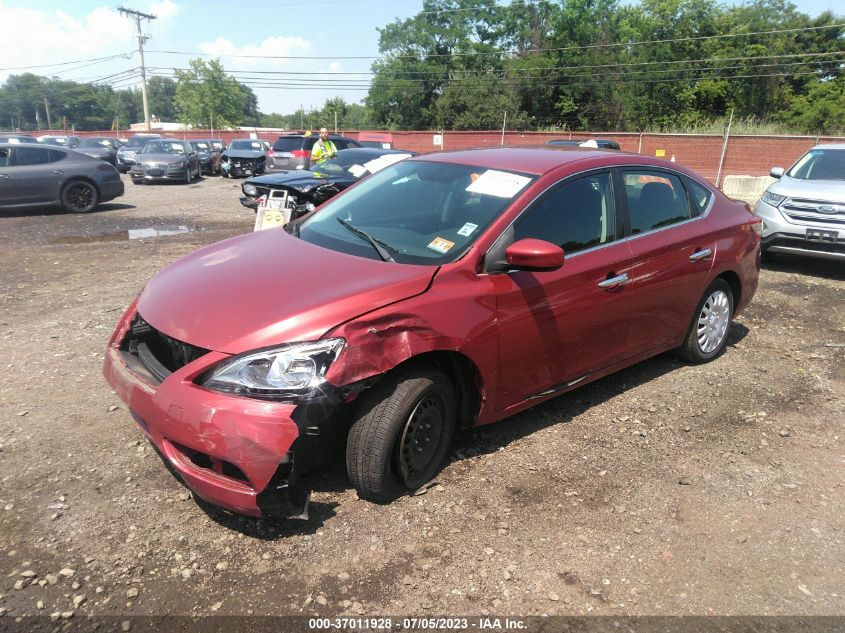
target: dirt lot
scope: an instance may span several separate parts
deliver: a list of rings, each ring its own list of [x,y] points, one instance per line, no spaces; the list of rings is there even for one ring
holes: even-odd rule
[[[100,373],[106,341],[123,309],[158,269],[200,246],[251,230],[253,213],[238,204],[240,182],[216,178],[191,185],[127,186],[126,196],[84,217],[40,210],[0,216],[0,574],[0,611],[7,618],[38,614],[112,615],[379,614],[407,615],[462,614],[814,614],[845,615],[845,361],[845,265],[789,259],[764,268],[755,302],[736,321],[727,353],[707,366],[689,366],[663,355],[506,421],[458,436],[448,465],[427,493],[380,506],[358,500],[339,458],[333,469],[316,479],[309,522],[264,522],[235,517],[197,502],[165,469]],[[191,229],[178,235],[128,239],[130,229]]]

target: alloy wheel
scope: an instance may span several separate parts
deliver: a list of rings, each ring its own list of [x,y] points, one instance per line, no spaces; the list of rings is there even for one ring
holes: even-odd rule
[[[728,327],[730,322],[730,301],[726,293],[722,290],[715,290],[705,301],[698,318],[697,327],[697,340],[699,348],[703,353],[708,354],[719,348],[727,334]]]

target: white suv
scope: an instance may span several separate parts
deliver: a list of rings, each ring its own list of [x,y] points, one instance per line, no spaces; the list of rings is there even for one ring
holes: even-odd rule
[[[764,192],[753,213],[763,220],[763,232],[762,247],[764,254],[781,253],[790,253],[845,261],[845,144],[826,144],[813,147],[805,154],[786,172],[779,166],[771,170],[771,176],[778,179]]]

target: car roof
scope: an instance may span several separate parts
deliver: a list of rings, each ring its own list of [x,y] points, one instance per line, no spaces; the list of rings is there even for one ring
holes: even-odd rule
[[[534,146],[505,146],[490,148],[482,148],[432,153],[416,157],[411,160],[420,160],[462,164],[494,169],[538,175],[542,175],[560,166],[590,159],[611,159],[617,162],[621,156],[635,156],[639,158],[646,158],[638,155],[612,150],[576,147],[565,145],[538,145]]]
[[[845,149],[845,143],[833,143],[829,144],[820,144],[813,147],[812,149],[830,149],[841,150]]]
[[[387,149],[367,147],[356,147],[337,151],[338,155],[342,154],[346,156],[379,156],[389,154],[407,154],[412,155],[415,153],[410,151],[391,149]]]

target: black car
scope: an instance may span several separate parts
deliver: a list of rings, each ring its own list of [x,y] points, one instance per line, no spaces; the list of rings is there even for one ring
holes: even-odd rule
[[[307,169],[309,169],[311,160],[311,152],[314,145],[319,138],[319,134],[288,134],[279,136],[267,153],[267,169],[268,173]],[[346,137],[335,135],[329,135],[329,139],[335,146],[338,151],[361,147],[358,141]]]
[[[588,145],[586,146],[583,144],[589,142],[594,142],[598,148],[605,149],[620,150],[620,147],[618,143],[612,140],[606,139],[591,139],[573,140],[555,139],[548,141],[544,144],[553,145],[579,146],[592,147]]]
[[[270,174],[246,180],[241,187],[245,196],[240,199],[243,206],[256,210],[259,197],[272,195],[272,191],[280,191],[287,194],[284,205],[291,210],[291,219],[295,219],[312,210],[324,202],[363,178],[394,162],[416,155],[410,152],[369,148],[356,148],[339,151],[337,156],[313,166],[311,170],[300,170],[277,174]]]
[[[106,137],[87,137],[81,139],[79,146],[75,148],[77,152],[108,162],[115,166],[116,163],[116,153],[121,144],[117,139]]]
[[[38,143],[37,139],[29,135],[17,134],[2,134],[0,137],[0,143],[10,143],[14,144],[27,143]]]
[[[84,213],[91,211],[101,202],[111,200],[124,194],[124,185],[118,172],[112,165],[63,147],[39,145],[30,143],[0,143],[0,210],[8,209],[60,205],[69,212]]]
[[[188,142],[194,149],[200,161],[201,169],[202,173],[206,173],[212,175],[218,175],[220,171],[221,152],[217,151],[214,147],[211,140],[205,139],[196,139]]]
[[[46,135],[38,137],[37,141],[44,144],[75,149],[79,146],[81,141],[80,137],[71,135]]]
[[[222,153],[220,165],[221,172],[224,177],[243,176],[248,176],[265,173],[266,168],[265,146],[262,141],[255,139],[238,139],[232,141],[226,150]]]

